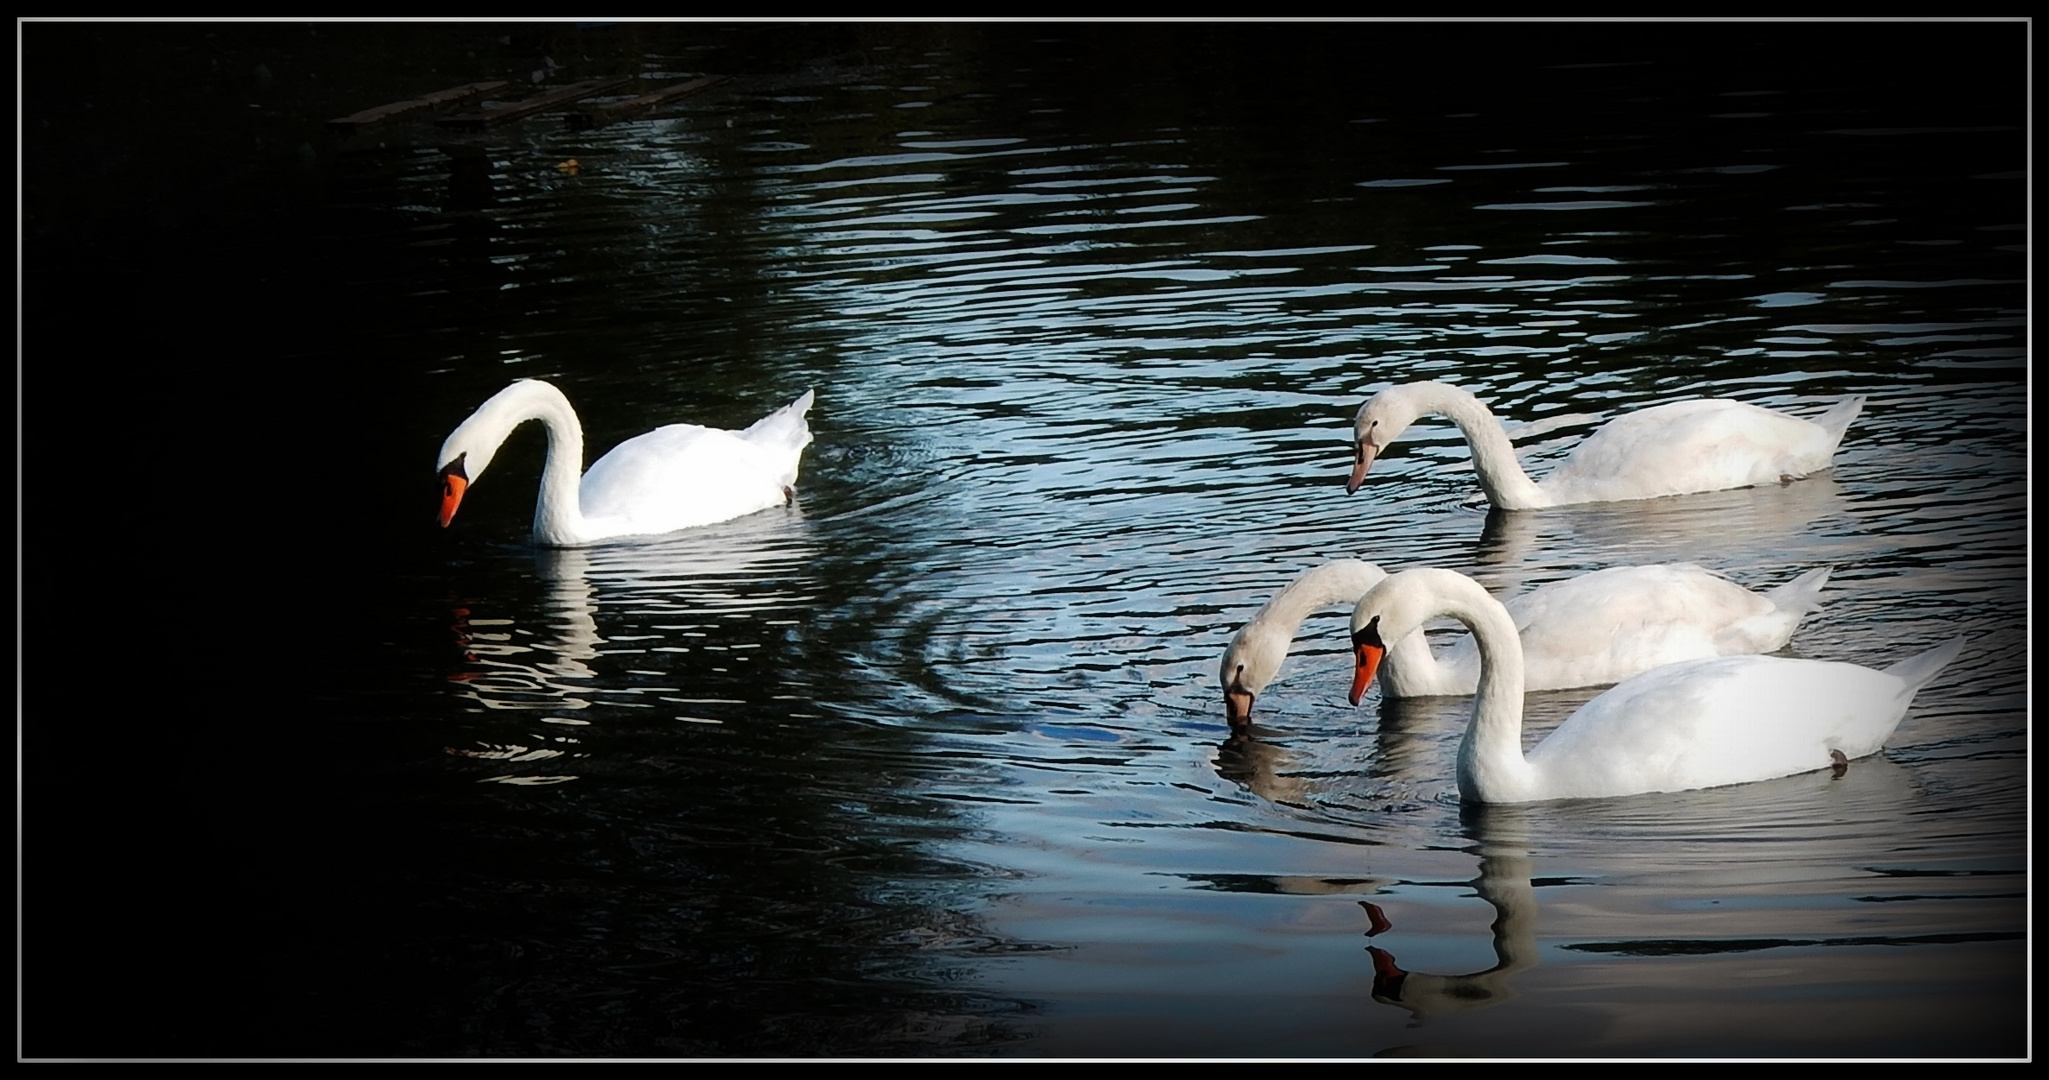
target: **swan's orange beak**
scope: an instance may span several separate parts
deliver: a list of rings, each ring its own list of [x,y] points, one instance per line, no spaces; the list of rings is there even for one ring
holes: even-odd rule
[[[442,496],[439,513],[439,522],[442,527],[447,528],[455,514],[468,484],[459,459],[442,473]]]
[[[1346,489],[1348,495],[1354,493],[1362,483],[1378,453],[1378,448],[1364,438],[1355,442],[1355,461],[1353,469],[1347,482]]]
[[[1349,703],[1357,706],[1366,689],[1374,678],[1386,649],[1376,641],[1356,643],[1356,663],[1354,679],[1349,694]],[[1369,632],[1362,629],[1361,634]]]

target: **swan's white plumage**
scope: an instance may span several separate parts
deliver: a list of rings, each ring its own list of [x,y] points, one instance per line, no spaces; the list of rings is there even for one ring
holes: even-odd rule
[[[656,535],[730,519],[788,502],[804,449],[812,439],[804,418],[814,398],[810,391],[741,432],[684,424],[668,425],[618,444],[578,477],[583,451],[582,429],[574,411],[558,389],[540,380],[519,380],[485,402],[446,438],[438,460],[444,473],[460,461],[467,482],[475,482],[510,432],[521,423],[538,419],[547,430],[548,448],[534,520],[535,541],[554,546],[576,546],[624,537]],[[443,516],[453,514],[452,501]]]
[[[1815,569],[1765,594],[1755,593],[1721,575],[1690,564],[1608,568],[1543,586],[1505,602],[1524,647],[1528,689],[1559,689],[1607,684],[1676,660],[1775,651],[1786,644],[1829,576],[1828,568]],[[1243,709],[1276,677],[1300,623],[1312,612],[1338,602],[1353,604],[1388,575],[1379,566],[1359,560],[1337,560],[1304,572],[1272,599],[1234,637],[1219,665],[1219,681],[1227,694],[1227,718],[1235,718],[1228,695],[1235,689],[1246,696]],[[1392,697],[1473,694],[1482,665],[1475,638],[1465,635],[1441,653],[1434,653],[1421,634],[1391,644],[1380,673],[1384,693]]]
[[[1354,629],[1369,627],[1390,644],[1414,633],[1430,618],[1449,615],[1472,629],[1484,662],[1480,685],[1458,760],[1458,785],[1463,799],[1500,803],[1600,797],[1693,789],[1760,780],[1831,767],[1833,750],[1852,760],[1875,752],[1896,729],[1917,691],[1960,653],[1966,640],[1959,638],[1881,671],[1845,663],[1760,656],[1733,656],[1673,663],[1636,675],[1584,705],[1525,756],[1521,746],[1523,656],[1509,613],[1476,583],[1452,571],[1424,568],[1392,575],[1362,598],[1354,613]]]
[[[1358,455],[1348,490],[1355,490],[1379,453],[1421,415],[1440,414],[1450,418],[1471,445],[1476,473],[1490,503],[1502,509],[1527,509],[1594,502],[1624,501],[1759,485],[1797,478],[1828,468],[1850,422],[1862,411],[1863,396],[1846,397],[1812,421],[1730,399],[1703,399],[1675,402],[1627,413],[1593,432],[1541,481],[1531,481],[1521,467],[1499,419],[1472,393],[1446,384],[1425,382],[1388,387],[1362,406],[1353,423]]]

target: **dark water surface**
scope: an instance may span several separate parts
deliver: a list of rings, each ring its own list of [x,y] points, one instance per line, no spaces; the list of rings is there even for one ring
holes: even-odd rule
[[[27,24],[23,32],[23,1054],[29,1056],[2021,1056],[2027,1053],[2027,132],[2024,24],[444,26]],[[1452,776],[1465,699],[1349,705],[1341,613],[1314,618],[1247,737],[1225,729],[1214,665],[1234,629],[1299,570],[1333,557],[1457,568],[1506,593],[1619,563],[1694,560],[1760,589],[1826,564],[1835,576],[1787,653],[1883,666],[1964,633],[1964,655],[1922,693],[1884,753],[1849,768],[1709,791],[1492,810],[1460,805]],[[1349,417],[1374,389],[1423,377],[1461,383],[1533,431],[1521,444],[1536,474],[1607,416],[1678,398],[1722,395],[1811,415],[1846,393],[1870,396],[1829,474],[1787,485],[1629,504],[1489,515],[1454,429],[1426,419],[1347,497]],[[543,439],[516,435],[445,532],[433,524],[435,450],[453,425],[515,377],[552,379],[580,411],[594,453],[665,422],[737,427],[814,387],[813,444],[792,506],[650,542],[546,552],[526,542]],[[452,84],[538,71],[550,85],[605,75],[732,78],[643,118],[578,132],[549,116],[466,135],[415,122],[337,138],[325,119]],[[1599,691],[1530,694],[1531,740]]]

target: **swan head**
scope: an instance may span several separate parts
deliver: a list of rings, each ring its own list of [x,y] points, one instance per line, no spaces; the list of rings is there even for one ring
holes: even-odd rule
[[[1249,725],[1253,702],[1276,675],[1287,653],[1289,641],[1256,624],[1241,629],[1231,642],[1220,662],[1218,676],[1223,695],[1227,722],[1234,728]]]
[[[1418,388],[1435,384],[1404,384],[1390,387],[1378,393],[1361,407],[1354,420],[1354,465],[1346,486],[1348,495],[1356,491],[1381,452],[1418,418],[1429,410],[1419,399]]]
[[[481,408],[445,439],[440,453],[438,471],[441,490],[439,521],[444,528],[450,524],[469,485],[481,476],[490,463],[504,436],[502,432],[494,439],[479,438],[479,418],[485,415]]]
[[[1391,646],[1419,630],[1428,620],[1451,612],[1446,598],[1464,599],[1470,591],[1485,592],[1464,576],[1448,570],[1432,568],[1417,568],[1393,574],[1371,589],[1357,602],[1351,618],[1352,644],[1355,656],[1355,674],[1348,701],[1356,707]]]
[[[483,403],[446,438],[437,457],[441,488],[440,523],[444,528],[450,524],[468,486],[480,478],[513,428],[525,420],[537,417],[541,407],[560,399],[566,408],[566,401],[553,386],[540,380],[518,379]]]

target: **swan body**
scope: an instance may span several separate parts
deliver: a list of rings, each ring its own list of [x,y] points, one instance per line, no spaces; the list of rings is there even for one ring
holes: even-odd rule
[[[1526,755],[1521,745],[1525,660],[1509,611],[1470,579],[1449,570],[1419,568],[1392,575],[1362,598],[1352,616],[1358,667],[1351,700],[1356,704],[1390,642],[1409,636],[1431,618],[1448,615],[1469,626],[1478,642],[1482,668],[1474,709],[1458,754],[1457,781],[1462,799],[1487,803],[1512,803],[1687,790],[1768,779],[1831,767],[1837,754],[1848,760],[1876,753],[1897,727],[1918,690],[1957,656],[1967,641],[1960,637],[1881,671],[1847,663],[1761,656],[1735,656],[1683,661],[1635,675],[1581,707]]]
[[[656,535],[726,520],[791,501],[801,454],[812,438],[804,418],[815,396],[809,391],[740,432],[683,424],[668,425],[622,442],[582,472],[583,436],[581,425],[566,397],[554,386],[541,380],[518,380],[489,399],[447,437],[438,456],[443,488],[440,522],[448,526],[468,485],[480,477],[510,432],[525,421],[541,421],[548,435],[547,454],[533,523],[533,539],[548,546],[572,547],[625,537]]]
[[[1527,689],[1546,690],[1610,684],[1655,667],[1685,659],[1776,651],[1787,643],[1804,615],[1820,605],[1817,598],[1831,571],[1818,568],[1764,594],[1756,593],[1720,575],[1689,563],[1611,568],[1548,584],[1505,602],[1524,651]],[[1248,722],[1253,700],[1278,673],[1300,623],[1312,612],[1335,603],[1355,603],[1389,575],[1378,566],[1359,560],[1336,560],[1305,572],[1273,598],[1235,636],[1219,664],[1219,681],[1225,692],[1227,720],[1235,725]],[[1384,693],[1392,698],[1474,694],[1482,667],[1477,639],[1465,635],[1440,656],[1419,633],[1391,643],[1380,672]]]
[[[1863,409],[1862,395],[1846,397],[1812,421],[1731,399],[1699,399],[1674,402],[1624,414],[1593,432],[1539,483],[1528,479],[1499,420],[1474,394],[1448,384],[1425,382],[1390,386],[1363,405],[1354,421],[1355,463],[1346,491],[1355,492],[1378,455],[1419,416],[1436,413],[1450,418],[1470,444],[1480,484],[1492,506],[1510,510],[1641,499],[1752,486],[1803,477],[1829,467],[1848,426]]]

